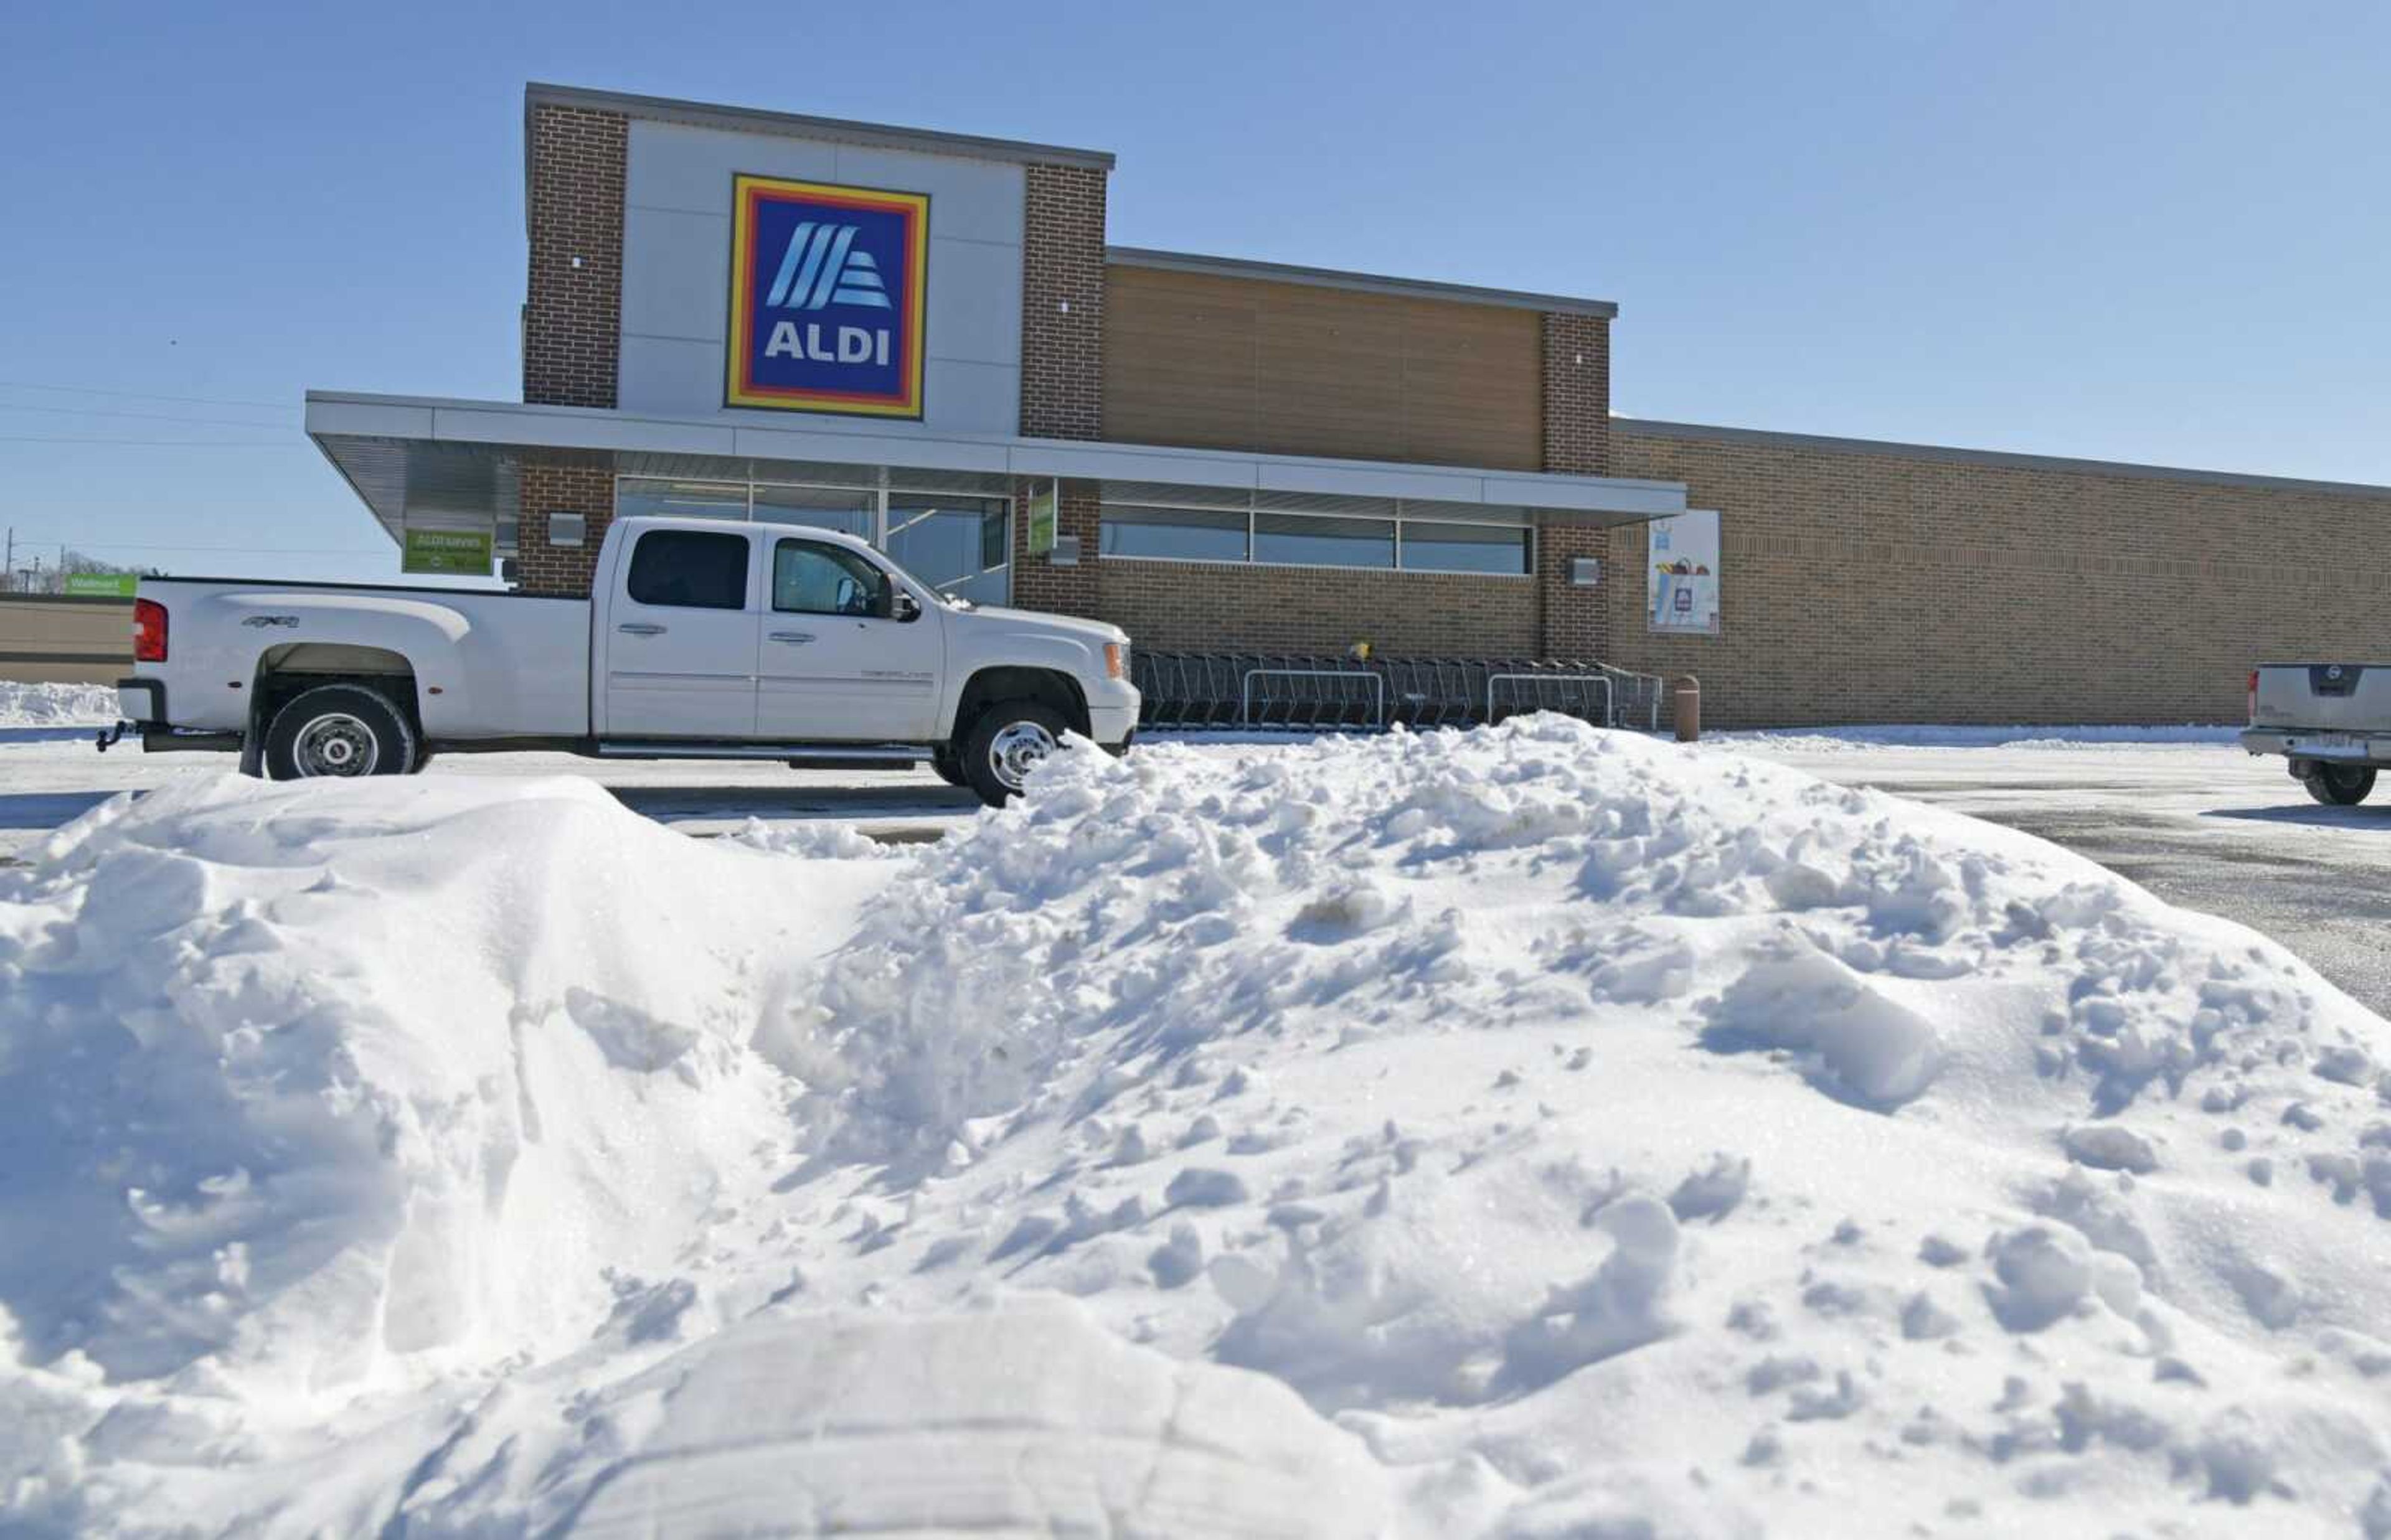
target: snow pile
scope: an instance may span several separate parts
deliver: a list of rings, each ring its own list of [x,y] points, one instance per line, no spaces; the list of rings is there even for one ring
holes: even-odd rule
[[[118,719],[118,703],[113,687],[95,685],[19,682],[0,680],[0,728],[19,727],[107,725]]]
[[[1025,803],[898,856],[817,841],[685,841],[565,783],[188,788],[93,814],[0,886],[0,1227],[12,1367],[0,1358],[0,1528],[578,1534],[924,1529],[1435,1535],[1875,1534],[1918,1529],[2357,1532],[2391,1517],[2391,1030],[2247,930],[2181,912],[2031,838],[1729,754],[1527,718],[1480,733],[1059,757]]]
[[[560,780],[505,787],[432,780],[267,788],[225,776],[109,804],[51,840],[45,863],[0,886],[0,1313],[19,1361],[44,1369],[0,1389],[0,1463],[29,1500],[71,1505],[84,1458],[182,1463],[194,1444],[236,1458],[345,1399],[476,1373],[577,1347],[609,1321],[634,1335],[672,1300],[651,1283],[683,1272],[719,1211],[762,1190],[792,1136],[786,1083],[743,1044],[758,1015],[777,1007],[790,961],[823,942],[774,899],[786,875],[763,856],[726,857],[630,816],[593,785]],[[91,1446],[71,1457],[30,1435],[110,1405]],[[817,916],[835,916],[835,879],[816,879]]]

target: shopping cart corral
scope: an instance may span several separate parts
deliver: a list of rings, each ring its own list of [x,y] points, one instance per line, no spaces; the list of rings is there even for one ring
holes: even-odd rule
[[[1484,725],[1532,711],[1556,712],[1601,725],[1657,730],[1665,689],[1660,678],[1590,662],[1515,659],[1352,658],[1323,655],[1132,650],[1132,676],[1143,696],[1142,728],[1379,731],[1398,724],[1413,729]]]

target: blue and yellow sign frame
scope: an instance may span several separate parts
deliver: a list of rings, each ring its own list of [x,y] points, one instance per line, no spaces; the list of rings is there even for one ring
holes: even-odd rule
[[[913,419],[924,416],[929,195],[739,174],[734,174],[725,406]]]

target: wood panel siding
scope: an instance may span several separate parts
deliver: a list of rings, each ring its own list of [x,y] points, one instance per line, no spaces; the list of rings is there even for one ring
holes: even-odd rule
[[[1532,470],[1542,468],[1540,318],[1534,311],[1376,294],[1314,286],[1117,265],[1107,269],[1104,417],[1106,436],[1114,441],[1273,453]]]

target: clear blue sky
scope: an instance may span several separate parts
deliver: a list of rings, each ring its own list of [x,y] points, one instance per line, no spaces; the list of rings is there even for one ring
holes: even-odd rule
[[[521,87],[535,79],[1106,148],[1118,154],[1110,209],[1115,241],[1615,299],[1615,405],[1639,416],[2391,483],[2391,6],[2190,3],[1426,6],[493,4],[11,6],[0,35],[0,520],[29,538],[185,571],[386,577],[396,553],[298,430],[307,387],[514,399],[522,282]]]

